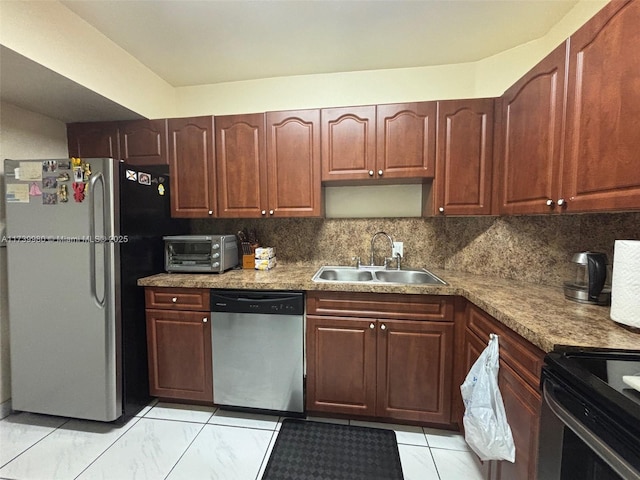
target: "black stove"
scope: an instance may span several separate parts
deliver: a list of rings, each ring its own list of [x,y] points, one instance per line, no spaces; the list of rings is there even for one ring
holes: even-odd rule
[[[640,392],[623,382],[623,376],[640,375],[640,351],[567,349],[547,354],[541,380],[544,397],[542,417],[553,417],[553,422],[547,418],[541,418],[539,478],[574,478],[597,479],[640,479]],[[557,452],[552,455],[554,449],[563,452],[559,457]],[[587,461],[590,453],[594,461]]]

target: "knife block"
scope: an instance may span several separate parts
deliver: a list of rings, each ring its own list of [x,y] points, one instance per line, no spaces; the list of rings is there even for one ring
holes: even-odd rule
[[[251,244],[250,246],[251,250],[251,254],[243,254],[242,257],[242,268],[245,269],[249,269],[253,270],[255,267],[255,251],[259,246],[259,244]]]

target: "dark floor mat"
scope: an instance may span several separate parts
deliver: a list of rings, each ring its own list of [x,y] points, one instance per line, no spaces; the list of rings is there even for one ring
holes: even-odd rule
[[[285,419],[279,432],[262,480],[404,480],[395,434],[392,430],[334,424],[293,419]]]

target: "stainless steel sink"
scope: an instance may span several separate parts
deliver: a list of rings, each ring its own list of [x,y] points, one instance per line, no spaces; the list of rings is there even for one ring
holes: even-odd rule
[[[421,284],[446,285],[446,282],[427,270],[387,270],[381,267],[376,268],[366,267],[361,268],[342,266],[324,266],[319,269],[311,280],[315,282],[360,283],[401,284]]]

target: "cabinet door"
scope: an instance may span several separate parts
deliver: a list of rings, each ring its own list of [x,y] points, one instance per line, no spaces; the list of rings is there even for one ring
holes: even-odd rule
[[[566,44],[563,43],[505,92],[501,99],[501,129],[498,143],[499,181],[498,185],[499,213],[508,214],[544,213],[553,211],[553,206],[558,197],[561,153],[561,144],[563,133],[563,118],[565,78]]]
[[[421,102],[417,103],[378,105],[376,114],[377,126],[376,134],[377,138],[376,165],[375,174],[377,178],[426,178],[434,176],[435,168],[436,118],[436,108],[437,102]]]
[[[640,150],[640,45],[640,2],[617,1],[608,3],[598,14],[571,36],[570,41],[565,153],[562,194],[567,202],[567,211],[585,211],[635,209],[640,208],[640,164],[638,157]]]
[[[377,416],[414,421],[446,424],[451,422],[451,400],[453,353],[453,323],[389,320],[378,320],[377,325],[378,336],[377,355]]]
[[[322,209],[321,195],[320,148],[320,110],[303,110],[301,111],[269,112],[266,117],[267,132],[268,214],[280,217],[307,217],[320,216]]]
[[[371,106],[324,109],[321,111],[322,159],[322,181],[345,180],[358,180],[374,178],[376,162],[376,106]]]
[[[167,147],[167,119],[160,119],[158,120],[142,120],[123,122],[119,123],[120,135],[120,153],[123,160],[130,165],[164,165],[168,164]]]
[[[67,130],[69,157],[94,158],[98,157],[115,158],[119,158],[118,134],[118,126],[117,122],[97,122],[93,123],[77,123],[67,124]]]
[[[306,332],[307,364],[307,409],[311,411],[337,413],[358,416],[374,416],[376,411],[376,334],[375,321],[342,317],[320,317],[308,314]]]
[[[511,429],[516,449],[515,463],[505,461],[497,462],[498,476],[501,480],[524,480],[536,478],[539,419],[541,404],[541,395],[524,381],[509,365],[501,361],[499,372],[499,388],[502,396],[508,423]]]
[[[146,310],[150,394],[159,397],[213,402],[212,376],[211,330],[208,312],[194,312],[159,310]]]
[[[475,215],[491,213],[491,194],[493,159],[494,98],[455,100],[438,102],[438,121],[436,165],[436,177],[434,183],[434,213],[456,215]]]
[[[206,217],[215,216],[216,212],[215,153],[215,147],[213,141],[213,116],[206,116],[193,118],[169,119],[168,123],[169,143],[169,157],[171,189],[171,216],[176,217]]]
[[[253,218],[267,215],[267,177],[265,151],[265,114],[247,114],[216,117],[215,124],[216,160],[218,183],[218,215],[222,217],[243,218]]]

